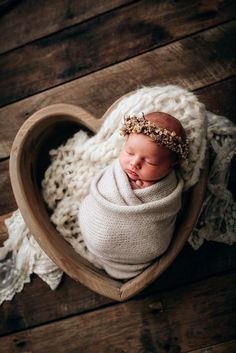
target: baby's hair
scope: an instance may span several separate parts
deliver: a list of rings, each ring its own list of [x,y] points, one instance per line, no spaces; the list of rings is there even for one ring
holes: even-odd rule
[[[178,156],[178,159],[186,159],[188,152],[188,142],[185,131],[180,121],[169,114],[162,112],[154,112],[144,115],[140,118],[135,116],[131,117],[129,116],[124,119],[124,123],[120,133],[124,136],[128,135],[132,133],[140,133],[146,135],[152,139],[156,143],[167,148],[173,152],[175,156],[175,160],[177,159],[176,156]]]
[[[168,131],[172,132],[174,131],[177,135],[181,137],[184,143],[186,143],[186,133],[180,121],[171,115],[163,112],[154,112],[146,115],[143,114],[146,120],[150,121],[156,124],[160,127],[162,128],[166,128]]]
[[[144,113],[142,113],[145,118],[145,119],[158,125],[159,127],[164,128],[171,132],[175,131],[176,135],[180,136],[184,144],[186,144],[186,139],[187,141],[185,129],[183,127],[181,123],[178,119],[171,115],[167,113],[163,112],[155,112],[144,115]],[[173,151],[173,155],[174,161],[179,161],[179,154]]]

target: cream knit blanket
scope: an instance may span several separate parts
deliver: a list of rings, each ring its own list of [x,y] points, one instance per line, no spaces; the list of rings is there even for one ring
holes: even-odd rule
[[[195,184],[198,180],[205,153],[206,141],[206,131],[209,143],[213,161],[208,180],[207,191],[199,220],[188,241],[196,251],[206,239],[231,244],[236,241],[236,206],[231,193],[227,188],[231,161],[236,152],[236,127],[225,117],[215,115],[207,111],[194,94],[178,86],[169,85],[164,86],[143,87],[131,93],[128,97],[124,97],[115,108],[111,111],[98,133],[91,138],[81,130],[64,145],[50,152],[51,164],[46,172],[43,184],[44,196],[47,203],[52,210],[52,220],[63,237],[70,242],[74,249],[84,255],[90,261],[95,263],[90,252],[86,251],[77,220],[81,200],[88,194],[91,182],[96,173],[117,158],[122,147],[123,141],[118,132],[123,114],[138,115],[142,112],[146,114],[152,111],[164,111],[180,119],[187,132],[190,143],[190,160],[182,166],[182,174],[185,182],[183,187],[186,189]],[[4,265],[4,259],[7,253],[12,253],[12,262],[18,275],[8,287],[0,289],[0,303],[13,297],[15,293],[21,291],[25,282],[29,282],[31,273],[36,273],[54,289],[60,282],[62,272],[47,256],[39,247],[27,228],[18,209],[12,217],[6,220],[9,236],[4,248],[0,248],[0,260]]]
[[[90,252],[96,256],[98,261],[108,274],[117,279],[127,279],[136,276],[156,258],[165,252],[170,243],[174,228],[176,216],[181,206],[181,196],[183,185],[182,177],[177,179],[175,171],[173,171],[162,180],[151,186],[142,189],[132,190],[128,178],[120,166],[119,158],[107,168],[98,174],[92,182],[90,192],[80,205],[79,218],[80,227],[84,238],[85,243]]]

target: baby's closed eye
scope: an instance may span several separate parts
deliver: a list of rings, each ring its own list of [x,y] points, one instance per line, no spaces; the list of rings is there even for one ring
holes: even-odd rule
[[[146,163],[152,166],[158,166],[158,162],[151,161],[149,160],[145,160]]]
[[[125,150],[126,153],[130,155],[134,155],[134,153],[133,152],[129,150]]]

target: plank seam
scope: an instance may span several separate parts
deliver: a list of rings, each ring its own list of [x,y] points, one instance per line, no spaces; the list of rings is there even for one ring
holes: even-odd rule
[[[114,66],[135,58],[138,58],[143,55],[166,46],[166,47],[175,43],[181,42],[181,41],[196,35],[206,32],[210,30],[221,26],[225,24],[229,24],[234,22],[236,20],[236,16],[235,18],[229,21],[223,22],[221,23],[204,29],[187,35],[176,39],[148,49],[140,52],[139,51],[138,55],[132,55],[123,59],[112,64],[105,65],[97,69],[91,71],[85,74],[80,75],[73,78],[74,79],[67,80],[51,86],[44,89],[40,89],[36,92],[32,94],[30,94],[25,97],[18,99],[13,100],[6,104],[0,105],[0,108],[6,107],[9,105],[31,97],[40,93],[42,93],[54,88],[70,83],[78,79],[87,77],[88,76],[92,74],[97,73],[102,70],[109,68],[111,68]]]
[[[44,39],[49,38],[49,37],[60,33],[66,30],[70,29],[74,27],[79,26],[85,23],[93,20],[99,17],[113,12],[129,6],[135,3],[141,2],[143,0],[130,0],[132,1],[125,3],[127,4],[120,5],[109,10],[105,11],[81,21],[63,28],[54,32],[48,33],[48,34],[30,41],[28,42],[13,48],[0,53],[0,57],[3,55],[8,54],[14,51],[22,48],[28,45],[33,44],[42,39]]]

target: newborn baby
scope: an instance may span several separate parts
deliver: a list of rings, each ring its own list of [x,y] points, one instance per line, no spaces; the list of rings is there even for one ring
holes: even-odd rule
[[[90,192],[80,205],[79,218],[80,227],[87,248],[94,257],[95,262],[111,276],[118,279],[128,279],[137,275],[145,269],[150,263],[167,250],[173,234],[176,217],[181,205],[181,196],[183,185],[183,181],[179,174],[175,172],[175,167],[180,159],[187,158],[188,146],[184,130],[180,122],[170,115],[160,112],[154,112],[140,118],[134,117],[125,118],[121,131],[122,135],[127,136],[125,144],[119,158],[97,175],[92,182]]]
[[[158,143],[148,135],[141,133],[133,133],[129,134],[129,130],[125,127],[122,129],[123,135],[128,135],[128,139],[120,156],[120,163],[122,168],[129,178],[132,189],[143,188],[152,185],[164,177],[169,174],[178,161],[178,154],[165,146]],[[160,127],[174,133],[181,138],[184,143],[186,142],[186,136],[185,131],[179,121],[170,115],[162,112],[154,112],[145,116],[145,119],[156,124]]]

